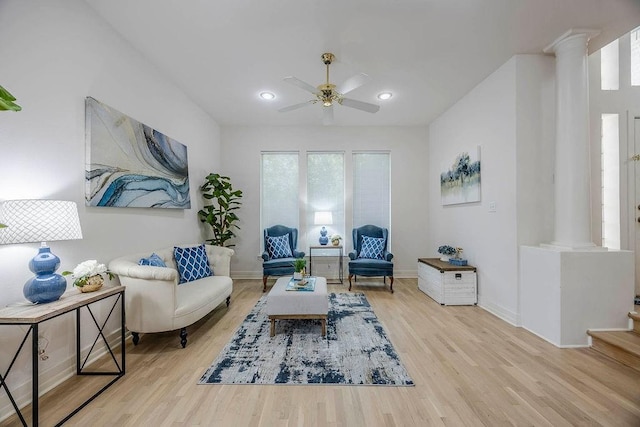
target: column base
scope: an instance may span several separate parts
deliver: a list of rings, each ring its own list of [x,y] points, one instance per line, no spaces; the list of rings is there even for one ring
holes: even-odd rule
[[[628,329],[628,312],[633,310],[634,280],[634,255],[632,251],[604,250],[560,250],[556,247],[548,246],[542,247],[520,246],[520,325],[530,331],[559,347],[579,347],[588,346],[588,337],[586,333],[588,329]]]

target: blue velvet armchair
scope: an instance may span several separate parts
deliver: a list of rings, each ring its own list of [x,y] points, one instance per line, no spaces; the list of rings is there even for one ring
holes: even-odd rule
[[[297,258],[304,258],[305,253],[296,249],[297,244],[298,232],[297,228],[292,228],[281,225],[275,225],[264,230],[264,246],[265,250],[262,254],[263,264],[263,292],[266,292],[266,285],[268,276],[282,276],[294,273],[293,261]],[[268,238],[280,237],[288,235],[289,248],[291,256],[281,257],[273,258],[268,250]]]
[[[374,225],[365,225],[361,227],[353,229],[352,233],[353,237],[354,250],[348,254],[350,259],[348,267],[349,269],[349,290],[351,290],[352,284],[352,277],[356,275],[356,281],[358,275],[367,277],[382,276],[384,284],[386,281],[386,276],[390,277],[390,290],[393,294],[393,264],[391,261],[394,255],[387,251],[388,231],[386,228],[381,228]],[[373,246],[366,245],[363,251],[363,240],[367,239],[367,243],[374,242]]]

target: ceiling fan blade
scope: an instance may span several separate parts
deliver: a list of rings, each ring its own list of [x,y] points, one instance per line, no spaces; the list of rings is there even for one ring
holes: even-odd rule
[[[373,104],[355,100],[347,98],[341,98],[340,104],[344,106],[357,109],[371,113],[375,113],[380,110],[380,106]]]
[[[318,90],[317,88],[297,78],[292,76],[288,76],[290,77],[286,77],[282,80],[309,92],[313,94],[317,94]]]
[[[323,107],[323,125],[329,125],[333,124],[334,117],[333,110],[333,105],[327,107]]]
[[[364,73],[359,73],[347,79],[337,90],[337,92],[343,95],[361,86],[366,83],[369,79],[368,75]]]
[[[315,102],[312,100],[301,103],[292,105],[285,107],[279,109],[278,112],[286,112],[294,110],[305,107],[305,106],[313,104]]]

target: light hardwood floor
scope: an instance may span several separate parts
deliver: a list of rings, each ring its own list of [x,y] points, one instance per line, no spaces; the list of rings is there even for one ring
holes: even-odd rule
[[[189,328],[188,346],[182,350],[176,333],[142,335],[138,347],[127,341],[126,375],[69,421],[68,426],[294,426],[302,425],[335,426],[426,426],[430,425],[467,426],[527,425],[542,426],[585,425],[640,426],[640,374],[589,349],[559,349],[523,329],[514,327],[476,306],[440,306],[418,290],[416,279],[395,279],[393,295],[377,281],[371,286],[354,285],[353,292],[364,292],[415,383],[415,387],[353,386],[331,386],[197,385],[198,380],[263,293],[261,280],[235,280],[230,308],[220,306],[206,318]],[[72,378],[41,399],[41,425],[51,425],[62,417],[95,379],[91,378]],[[329,285],[329,292],[347,292],[348,285]],[[15,417],[0,425],[18,425]]]

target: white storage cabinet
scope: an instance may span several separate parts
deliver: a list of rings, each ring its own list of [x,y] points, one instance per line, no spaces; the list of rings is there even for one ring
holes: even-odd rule
[[[456,266],[436,258],[420,258],[418,261],[418,288],[441,305],[473,305],[477,304],[477,279],[476,268],[470,265],[464,266]]]

